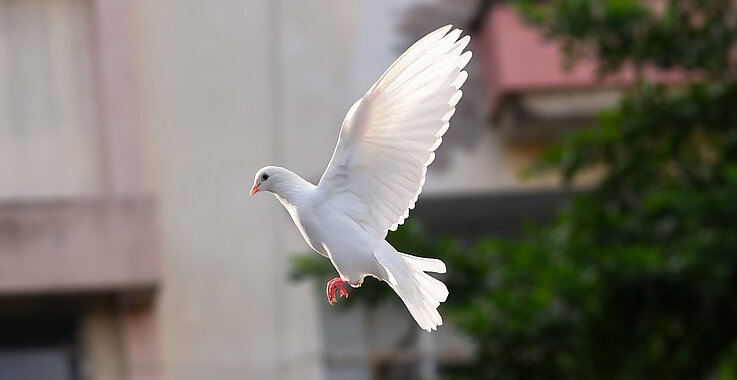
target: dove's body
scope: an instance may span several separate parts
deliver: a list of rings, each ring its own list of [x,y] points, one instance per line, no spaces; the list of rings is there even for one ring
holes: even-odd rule
[[[468,76],[463,69],[471,57],[471,52],[462,52],[470,40],[469,36],[459,39],[462,31],[446,26],[431,33],[416,43],[397,59],[368,92],[351,107],[347,114],[331,161],[317,187],[284,168],[270,166],[258,170],[251,194],[261,191],[272,191],[288,211],[308,244],[316,251],[330,259],[341,277],[328,282],[327,292],[330,303],[335,301],[335,290],[348,295],[340,286],[344,281],[357,288],[365,276],[372,276],[384,281],[398,294],[420,326],[430,332],[443,322],[436,308],[449,296],[445,285],[425,272],[445,273],[445,264],[440,260],[413,256],[398,252],[385,239],[388,231],[396,229],[407,217],[422,189],[427,168],[434,158],[434,151],[440,144],[462,93],[459,89]]]
[[[338,209],[332,207],[330,199],[315,186],[293,173],[283,168],[278,168],[286,172],[285,175],[294,176],[295,183],[304,182],[301,186],[295,187],[293,191],[275,195],[289,213],[304,239],[313,250],[330,259],[343,280],[353,285],[360,285],[365,276],[371,275],[385,281],[385,272],[374,256],[373,252],[391,247],[386,241],[372,236],[359,224]]]

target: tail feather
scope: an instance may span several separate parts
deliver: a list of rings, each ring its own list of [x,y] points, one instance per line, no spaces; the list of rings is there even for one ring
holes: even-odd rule
[[[433,307],[437,308],[439,304],[446,301],[448,295],[448,291],[445,285],[440,281],[423,272],[415,272],[415,278],[420,287],[419,287],[426,300],[430,301]]]
[[[421,257],[409,255],[404,253],[398,252],[403,258],[420,271],[438,273],[446,273],[446,268],[444,262],[438,259]]]
[[[445,265],[441,260],[414,256],[395,251],[384,253],[374,252],[375,257],[387,272],[387,282],[401,298],[420,327],[428,331],[434,330],[443,323],[442,318],[437,310],[438,306],[448,298],[448,288],[439,280],[424,272],[444,273],[446,269]]]

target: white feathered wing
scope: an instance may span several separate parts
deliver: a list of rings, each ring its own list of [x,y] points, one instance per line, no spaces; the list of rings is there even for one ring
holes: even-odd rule
[[[452,30],[450,24],[429,34],[414,44],[394,62],[366,94],[353,105],[346,115],[333,156],[317,188],[330,193],[332,206],[339,208],[376,237],[384,239],[388,231],[402,224],[415,204],[424,184],[427,167],[434,159],[434,154],[449,126],[449,121],[462,94],[459,89],[468,76],[463,69],[471,58],[471,51],[463,52],[470,40],[469,36],[459,39],[462,30]],[[445,273],[445,266],[440,260],[415,257],[392,250],[387,252],[373,252],[376,258],[389,274],[387,281],[402,299],[420,326],[428,331],[443,323],[436,307],[447,298],[448,292],[444,284],[424,272]]]

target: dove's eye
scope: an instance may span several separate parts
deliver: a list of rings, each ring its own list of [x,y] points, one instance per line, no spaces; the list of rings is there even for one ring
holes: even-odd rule
[[[262,174],[261,178],[263,182],[264,181],[267,180],[269,178],[268,174]]]

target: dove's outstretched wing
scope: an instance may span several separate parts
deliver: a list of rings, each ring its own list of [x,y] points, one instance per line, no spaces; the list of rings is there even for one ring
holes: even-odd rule
[[[317,188],[330,194],[330,207],[336,207],[364,226],[372,234],[384,238],[389,230],[395,230],[408,216],[409,210],[413,208],[424,184],[427,167],[434,159],[434,154],[449,126],[449,121],[462,94],[459,89],[468,76],[463,69],[471,58],[471,51],[463,52],[470,40],[469,36],[459,39],[462,30],[456,29],[448,33],[452,26],[448,25],[431,33],[413,45],[395,61],[365,95],[351,107],[344,120],[336,148],[329,164]]]

